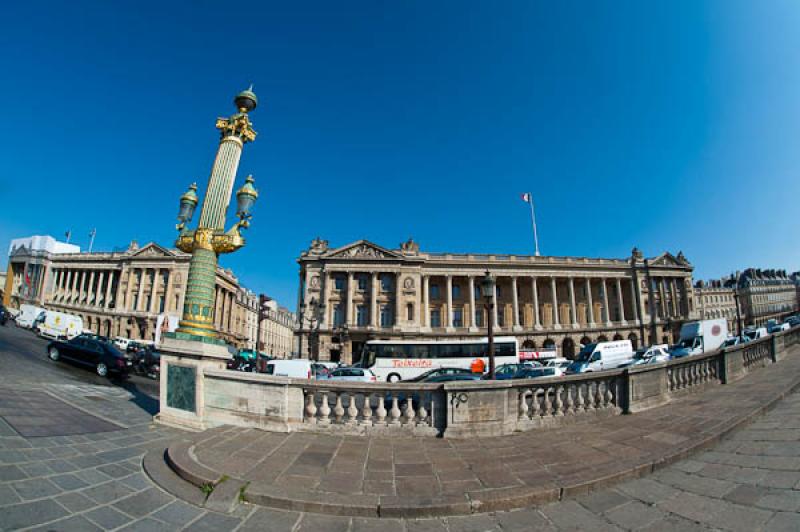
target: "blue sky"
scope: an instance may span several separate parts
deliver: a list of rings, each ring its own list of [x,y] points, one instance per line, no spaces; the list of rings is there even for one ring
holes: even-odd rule
[[[531,253],[530,214],[518,194],[529,191],[535,194],[542,254],[625,257],[636,244],[649,256],[682,249],[702,279],[750,266],[800,269],[800,234],[796,229],[800,127],[800,4],[791,1],[745,2],[727,0],[715,2],[375,2],[314,2],[227,4],[216,2],[97,2],[5,4],[0,17],[0,92],[4,126],[0,131],[0,248],[19,235],[74,233],[73,240],[85,246],[91,227],[97,227],[96,250],[124,247],[132,239],[172,244],[178,197],[191,181],[206,182],[218,142],[214,118],[232,113],[231,97],[253,81],[261,104],[252,116],[259,138],[243,154],[237,188],[251,172],[261,193],[245,249],[220,259],[247,285],[294,307],[297,287],[297,256],[317,234],[337,246],[362,237],[392,248],[412,235],[426,251]]]

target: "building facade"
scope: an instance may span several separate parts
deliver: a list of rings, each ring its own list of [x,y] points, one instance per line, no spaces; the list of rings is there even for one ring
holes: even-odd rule
[[[181,313],[189,265],[190,255],[174,249],[167,249],[152,242],[140,248],[134,241],[124,252],[99,252],[91,253],[69,252],[53,252],[22,245],[12,249],[9,256],[9,292],[5,298],[12,308],[26,303],[81,316],[85,329],[110,337],[120,336],[137,340],[155,341],[159,316],[174,316],[176,321]],[[253,308],[244,303],[246,290],[240,286],[238,280],[230,270],[217,268],[215,292],[215,324],[222,338],[232,345],[242,348],[254,343],[255,333],[250,336]]]
[[[673,342],[682,322],[697,317],[692,286],[692,266],[680,252],[676,257],[668,253],[646,260],[637,249],[626,259],[603,259],[422,252],[413,240],[401,244],[399,249],[388,249],[363,240],[333,249],[326,240],[316,239],[298,259],[300,269],[298,350],[302,356],[351,363],[359,359],[362,345],[370,339],[462,339],[486,336],[487,304],[480,295],[479,285],[487,270],[497,278],[493,312],[496,334],[516,336],[523,348],[556,347],[565,357],[575,356],[581,344],[628,338],[637,346],[652,342]]]
[[[719,319],[723,318],[727,320],[728,330],[731,334],[737,334],[737,323],[736,294],[737,280],[734,275],[729,278],[709,281],[698,281],[695,286],[695,299],[698,309],[700,319]]]
[[[281,306],[273,299],[265,298],[262,310],[261,331],[261,341],[262,351],[277,358],[291,358],[295,353],[295,334],[298,325],[295,315],[286,308]]]
[[[772,269],[766,270],[750,268],[738,275],[738,288],[742,310],[746,317],[747,325],[761,326],[772,320],[781,321],[798,310],[798,301],[797,288],[794,281],[788,276],[785,270],[778,270]]]

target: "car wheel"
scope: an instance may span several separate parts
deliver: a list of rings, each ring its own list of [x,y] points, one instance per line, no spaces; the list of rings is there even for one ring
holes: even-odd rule
[[[56,347],[51,347],[48,354],[50,359],[53,361],[57,361],[60,357],[60,353]]]
[[[387,382],[394,383],[399,382],[401,379],[400,375],[396,373],[390,373],[387,378]]]
[[[96,368],[96,372],[99,376],[104,377],[108,375],[108,368],[106,364],[101,362],[97,364]]]

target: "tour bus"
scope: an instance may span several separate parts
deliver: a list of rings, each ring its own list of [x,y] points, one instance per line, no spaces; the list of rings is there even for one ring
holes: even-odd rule
[[[479,358],[483,359],[486,368],[488,368],[488,339],[484,337],[468,340],[439,341],[411,340],[373,340],[365,343],[359,367],[370,368],[379,381],[396,382],[413,378],[429,370],[444,367],[471,369],[472,362]],[[513,337],[494,337],[495,365],[519,363],[517,339]]]

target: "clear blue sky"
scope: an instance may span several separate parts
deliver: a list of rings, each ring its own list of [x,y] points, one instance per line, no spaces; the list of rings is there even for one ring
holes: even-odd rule
[[[800,156],[800,6],[795,1],[429,2],[289,2],[280,4],[200,2],[5,3],[0,18],[3,124],[0,130],[0,246],[5,250],[11,238],[36,234],[62,235],[69,228],[84,247],[91,227],[97,227],[96,250],[124,246],[132,239],[172,245],[178,197],[191,181],[206,182],[218,142],[214,118],[232,113],[231,97],[253,81],[261,104],[252,117],[260,137],[244,150],[237,189],[246,173],[253,173],[260,191],[247,248],[221,259],[249,286],[294,307],[297,287],[297,256],[317,234],[337,246],[362,237],[391,248],[412,235],[424,250],[523,253],[532,251],[528,209],[518,194],[531,190],[537,203],[542,253],[626,258],[635,244],[647,254],[683,250],[702,279],[749,267],[800,268],[800,233],[797,228]]]

